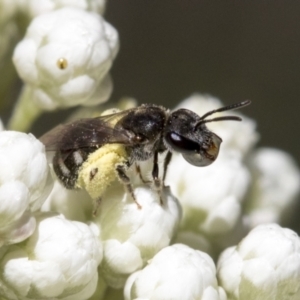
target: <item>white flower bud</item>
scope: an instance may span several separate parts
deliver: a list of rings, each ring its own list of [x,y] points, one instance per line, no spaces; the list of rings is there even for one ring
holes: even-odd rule
[[[0,134],[0,200],[1,204],[0,209],[0,228],[1,236],[0,243],[12,243],[21,241],[27,238],[33,231],[35,227],[35,221],[31,213],[39,209],[49,193],[52,186],[52,182],[46,157],[43,144],[32,135],[18,132],[8,131],[2,131]]]
[[[105,9],[106,0],[18,0],[20,10],[31,19],[39,15],[58,9],[65,7],[73,7],[78,8],[84,10],[91,11],[103,14]],[[13,0],[9,2],[14,2]]]
[[[82,222],[86,222],[91,220],[92,216],[93,204],[91,198],[85,190],[73,190],[67,189],[57,180],[55,180],[53,188],[50,194],[46,200],[42,207],[42,211],[50,211],[59,213],[64,215],[68,220],[74,220]]]
[[[13,60],[20,76],[26,84],[26,94],[27,101],[32,101],[41,109],[50,110],[61,107],[69,107],[79,105],[94,105],[107,100],[111,91],[111,82],[108,76],[108,72],[116,55],[118,48],[118,35],[115,29],[110,25],[99,15],[74,8],[63,8],[36,17],[29,26],[25,37],[17,46],[14,53]]]
[[[150,188],[145,186],[137,186],[133,191],[137,201],[141,207],[140,209],[129,194],[124,194],[124,189],[119,183],[109,188],[102,201],[99,210],[99,214],[96,221],[101,227],[101,237],[104,247],[104,257],[100,269],[101,273],[109,285],[118,289],[123,286],[128,276],[133,272],[142,268],[144,264],[156,254],[161,249],[169,245],[179,223],[181,213],[179,205],[176,199],[170,193],[169,189],[165,187],[162,192],[163,205],[160,202],[160,198],[157,192]]]
[[[88,299],[94,292],[96,288],[98,276],[97,267],[102,258],[102,247],[97,237],[94,232],[90,227],[83,223],[65,220],[63,216],[52,216],[45,214],[38,217],[37,228],[31,237],[24,243],[8,247],[1,258],[1,269],[2,279],[7,288],[7,293],[15,295],[15,298],[8,298],[21,300],[29,299],[42,300],[46,299],[81,300]]]
[[[295,204],[295,200],[298,199],[300,188],[300,173],[296,163],[290,155],[283,151],[276,149],[266,148],[262,148],[253,153],[250,157],[248,163],[253,179],[247,203],[247,218],[252,228],[261,223],[280,222],[290,219],[290,216],[293,212]]]
[[[173,300],[188,300],[192,299],[207,300],[223,300],[227,299],[224,290],[218,286],[216,275],[216,269],[212,259],[206,253],[192,249],[182,244],[176,244],[165,248],[158,253],[153,258],[144,269],[133,274],[127,280],[124,292],[126,300],[140,299],[147,300],[153,299],[160,300],[172,299]]]
[[[237,155],[224,154],[219,157],[216,162],[207,167],[201,168],[190,165],[180,155],[175,155],[169,167],[167,181],[183,206],[183,214],[182,227],[186,229],[190,229],[214,236],[219,234],[223,234],[232,230],[237,223],[242,213],[242,203],[248,188],[250,181],[249,173]]]
[[[212,131],[222,138],[223,141],[221,145],[220,153],[230,150],[244,155],[251,149],[258,139],[258,134],[255,130],[256,125],[254,120],[248,118],[243,115],[239,112],[233,111],[228,111],[224,112],[213,114],[213,118],[228,115],[234,115],[242,117],[242,122],[230,121],[223,121],[207,123],[207,127]],[[220,100],[214,97],[208,95],[194,94],[179,104],[178,108],[184,108],[189,109],[201,116],[208,112],[223,106]]]
[[[289,229],[283,228],[276,224],[259,225],[254,229],[235,247],[228,248],[221,254],[218,264],[218,277],[220,281],[220,285],[225,289],[229,299],[265,300],[266,299],[291,299],[295,300],[300,298],[300,240],[296,233]]]
[[[210,242],[208,238],[206,238],[204,234],[200,234],[199,232],[195,232],[181,229],[177,234],[176,233],[175,240],[172,242],[177,243],[184,244],[196,250],[199,250],[204,252],[207,253],[212,256],[213,252],[214,253],[211,241]]]

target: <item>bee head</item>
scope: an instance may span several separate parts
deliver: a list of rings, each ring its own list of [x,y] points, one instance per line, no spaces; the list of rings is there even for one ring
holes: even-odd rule
[[[239,103],[224,107],[208,112],[201,117],[189,110],[185,109],[179,109],[171,113],[168,119],[164,134],[164,140],[166,145],[169,150],[181,153],[186,161],[195,166],[207,166],[214,162],[218,156],[220,147],[222,140],[219,136],[212,132],[206,127],[206,123],[212,122],[233,120],[234,121],[241,121],[241,118],[236,116],[227,116],[207,119],[207,117],[215,113],[239,108],[250,104],[251,102],[248,100]]]

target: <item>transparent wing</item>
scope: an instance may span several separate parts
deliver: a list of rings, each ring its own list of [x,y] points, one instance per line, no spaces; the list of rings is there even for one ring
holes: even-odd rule
[[[80,119],[64,125],[59,125],[40,137],[40,141],[46,146],[46,150],[50,151],[61,150],[68,150],[89,147],[99,147],[102,145],[109,143],[118,143],[126,145],[132,145],[134,142],[134,134],[130,131],[120,128],[115,128],[115,124],[131,111],[135,109],[131,109],[113,114],[92,118]]]

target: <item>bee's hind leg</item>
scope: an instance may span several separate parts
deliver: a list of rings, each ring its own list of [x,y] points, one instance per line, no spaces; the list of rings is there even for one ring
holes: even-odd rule
[[[93,205],[93,209],[92,213],[93,217],[97,217],[96,216],[98,212],[99,206],[100,208],[101,201],[101,197],[100,197],[95,200],[94,201]]]
[[[125,164],[123,165],[119,164],[121,165],[117,165],[116,168],[117,173],[120,180],[126,187],[127,191],[129,192],[133,199],[139,209],[143,208],[142,207],[137,201],[131,184],[130,181],[129,177],[126,175],[126,171]]]

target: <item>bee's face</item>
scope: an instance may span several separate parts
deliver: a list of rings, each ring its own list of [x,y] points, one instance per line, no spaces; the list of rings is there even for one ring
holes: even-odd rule
[[[185,109],[180,109],[170,114],[166,127],[164,137],[167,145],[170,149],[182,154],[186,161],[195,166],[206,166],[214,162],[218,155],[221,142],[222,142],[221,138],[212,132],[208,130],[205,124],[199,124],[200,120],[200,117],[192,111]]]

